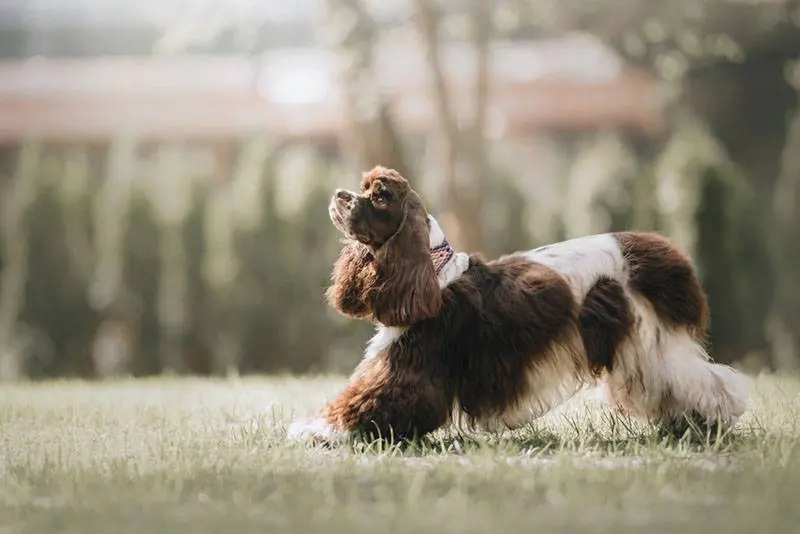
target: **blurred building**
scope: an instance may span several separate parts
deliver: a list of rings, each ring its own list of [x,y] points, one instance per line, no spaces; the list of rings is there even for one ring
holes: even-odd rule
[[[311,0],[283,4],[272,2],[253,3],[239,16],[248,21],[248,29],[208,31],[208,39],[194,39],[186,47],[165,41],[180,41],[182,17],[197,20],[179,12],[179,3],[82,0],[65,3],[52,0],[5,0],[0,5],[0,144],[15,144],[30,134],[52,141],[104,143],[117,134],[130,133],[144,141],[173,139],[218,142],[261,130],[278,139],[299,139],[335,143],[344,127],[332,52],[315,45],[316,11],[323,2]],[[584,35],[545,40],[508,40],[492,44],[492,88],[489,115],[492,135],[524,135],[531,132],[563,132],[622,128],[645,134],[660,131],[662,120],[657,88],[651,76],[621,64],[612,51]],[[393,23],[407,16],[407,1],[387,2],[376,16],[388,34],[376,52],[377,76],[392,105],[398,124],[408,133],[424,132],[435,121],[423,49],[416,37],[393,29]],[[457,112],[468,113],[474,54],[470,44],[453,40],[442,48]],[[182,49],[180,54],[158,53],[175,45]]]

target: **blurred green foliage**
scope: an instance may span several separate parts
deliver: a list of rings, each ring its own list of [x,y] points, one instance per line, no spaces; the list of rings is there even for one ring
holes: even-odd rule
[[[5,166],[15,171],[2,185],[2,305],[8,325],[1,368],[5,377],[144,375],[166,372],[212,374],[348,370],[358,359],[371,327],[337,316],[322,298],[341,239],[327,219],[327,201],[334,187],[356,185],[358,173],[310,146],[277,146],[262,138],[242,139],[232,168],[218,168],[205,150],[179,145],[145,147],[120,137],[109,149],[46,147],[32,141],[21,149],[3,152]],[[763,347],[769,303],[751,282],[768,259],[752,190],[706,129],[695,120],[677,126],[656,162],[641,161],[618,134],[592,135],[558,156],[567,163],[565,176],[531,176],[521,163],[513,165],[514,142],[492,143],[484,223],[488,257],[582,234],[630,227],[637,207],[637,175],[650,166],[656,183],[649,219],[693,253],[712,297],[714,342],[720,359],[735,360]],[[431,211],[437,213],[436,179],[432,172],[422,172],[415,186],[425,194]],[[567,185],[557,200],[540,193],[563,181]]]

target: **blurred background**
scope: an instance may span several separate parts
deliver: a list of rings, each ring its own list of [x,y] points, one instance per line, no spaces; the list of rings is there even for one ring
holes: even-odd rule
[[[371,327],[336,316],[322,298],[340,244],[326,212],[333,187],[355,187],[362,171],[380,163],[400,170],[422,194],[457,248],[492,256],[589,233],[621,229],[655,229],[672,237],[694,256],[711,299],[713,356],[753,372],[800,370],[800,2],[785,0],[455,0],[261,0],[0,0],[0,380],[72,376],[101,378],[124,375],[348,372],[360,357]]]

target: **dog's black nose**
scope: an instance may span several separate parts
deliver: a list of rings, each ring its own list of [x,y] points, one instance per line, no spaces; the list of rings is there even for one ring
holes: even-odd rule
[[[337,189],[335,192],[335,197],[340,200],[347,202],[349,202],[353,197],[352,193],[344,189]]]

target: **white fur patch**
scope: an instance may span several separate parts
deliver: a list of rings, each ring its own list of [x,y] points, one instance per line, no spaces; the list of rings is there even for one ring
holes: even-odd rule
[[[453,256],[442,268],[438,276],[440,288],[444,288],[459,278],[469,267],[469,258],[468,254],[460,252],[456,252]]]
[[[438,222],[432,215],[428,215],[429,225],[429,249],[433,249],[441,245],[445,241],[446,237]]]
[[[672,328],[660,322],[648,301],[633,295],[630,300],[633,312],[640,326],[631,338],[618,348],[614,368],[603,385],[609,402],[618,405],[635,416],[644,419],[675,418],[693,410],[709,420],[716,419],[727,425],[732,424],[746,411],[749,394],[749,380],[729,366],[712,362],[705,351],[684,328]]]
[[[349,435],[347,432],[333,429],[325,419],[321,418],[298,419],[290,425],[287,430],[287,440],[294,442],[320,442],[333,443],[346,441]]]
[[[406,330],[406,327],[392,327],[380,325],[377,329],[375,335],[371,338],[366,347],[364,355],[364,359],[371,359],[390,347],[392,343],[399,339]]]
[[[572,239],[538,248],[522,254],[526,258],[554,269],[566,277],[578,302],[582,302],[585,296],[599,278],[605,276],[618,281],[624,286],[628,277],[627,266],[617,240],[610,234],[599,234],[590,236]]]

